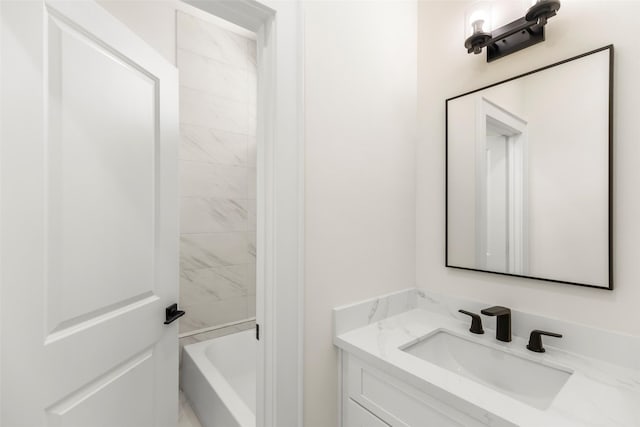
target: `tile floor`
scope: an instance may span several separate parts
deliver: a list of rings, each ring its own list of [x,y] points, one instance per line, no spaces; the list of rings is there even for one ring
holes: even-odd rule
[[[178,427],[202,427],[198,419],[193,411],[182,390],[180,390],[179,395],[180,403],[179,410],[179,414]]]

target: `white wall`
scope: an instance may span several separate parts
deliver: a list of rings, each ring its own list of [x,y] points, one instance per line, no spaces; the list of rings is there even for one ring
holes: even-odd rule
[[[332,2],[319,1],[305,3],[305,136],[306,140],[305,237],[305,306],[304,391],[305,427],[329,427],[337,424],[337,352],[332,343],[331,309],[336,306],[414,285],[415,225],[415,186],[414,167],[416,115],[416,3],[412,1],[350,1]]]
[[[512,307],[521,310],[624,332],[640,334],[640,322],[636,304],[640,297],[640,264],[637,259],[640,236],[640,202],[636,185],[640,180],[640,148],[636,137],[640,130],[637,114],[640,108],[639,91],[640,57],[637,53],[634,40],[629,36],[635,29],[634,17],[640,12],[640,2],[564,0],[557,16],[551,19],[547,28],[547,41],[489,64],[485,60],[485,55],[468,55],[463,47],[463,22],[465,10],[471,1],[424,1],[419,3],[418,78],[418,110],[419,138],[417,150],[417,279],[419,287],[444,293]],[[506,277],[485,273],[461,271],[444,267],[445,228],[444,207],[444,168],[445,132],[444,99],[606,45],[612,43],[616,46],[614,124],[614,274],[615,288],[614,292],[531,280]],[[494,11],[504,5],[511,6],[512,2],[500,0],[494,3]]]

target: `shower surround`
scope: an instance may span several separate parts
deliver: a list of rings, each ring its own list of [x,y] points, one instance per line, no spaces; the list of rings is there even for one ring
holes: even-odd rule
[[[180,321],[180,334],[206,330],[223,324],[244,320],[255,316],[256,145],[256,96],[257,78],[255,41],[207,20],[179,11],[177,15],[177,61],[180,77],[180,119],[181,135],[180,158],[181,192],[180,253],[180,304],[187,313]]]

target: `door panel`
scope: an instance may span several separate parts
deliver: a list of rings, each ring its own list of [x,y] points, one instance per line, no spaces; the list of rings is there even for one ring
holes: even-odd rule
[[[347,399],[347,403],[348,407],[346,409],[348,419],[346,427],[389,427],[389,425],[351,399]]]
[[[62,401],[47,409],[47,416],[48,425],[58,427],[85,427],[88,420],[94,420],[95,426],[116,427],[131,427],[150,426],[154,425],[153,384],[154,368],[150,351],[128,362],[62,400]],[[123,397],[133,392],[137,395],[138,399],[127,399]]]
[[[156,81],[69,26],[52,17],[49,13],[48,73],[49,140],[47,145],[49,261],[48,268],[48,324],[51,331],[71,327],[79,322],[122,307],[154,294],[153,270],[154,246],[154,205],[157,104]]]
[[[29,426],[175,426],[177,422],[177,323],[164,326],[164,308],[177,300],[178,273],[177,168],[178,121],[177,116],[177,70],[98,5],[90,1],[2,1],[1,103],[2,107],[1,221],[2,303],[2,424],[8,427]]]

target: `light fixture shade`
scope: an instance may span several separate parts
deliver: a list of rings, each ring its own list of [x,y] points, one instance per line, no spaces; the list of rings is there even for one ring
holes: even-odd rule
[[[555,16],[557,12],[560,8],[561,4],[559,0],[537,0],[528,10],[525,15],[525,19],[528,21],[537,21],[540,25],[544,26],[549,18]]]

